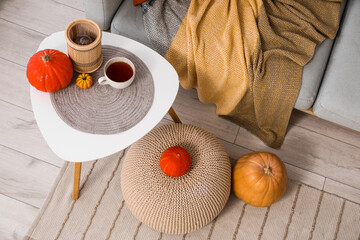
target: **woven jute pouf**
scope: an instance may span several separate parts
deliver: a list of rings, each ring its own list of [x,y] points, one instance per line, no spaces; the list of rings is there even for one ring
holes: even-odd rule
[[[154,129],[130,147],[123,164],[121,176],[121,184],[123,196],[128,207],[135,217],[145,224],[161,232],[172,234],[182,234],[196,230],[206,225],[218,215],[227,202],[231,188],[231,165],[227,154],[223,146],[213,135],[198,127],[184,124],[173,124],[162,126]],[[160,159],[162,152],[172,146],[179,146],[184,148],[190,153],[192,164],[190,169],[185,175],[176,178],[165,175],[160,168]]]

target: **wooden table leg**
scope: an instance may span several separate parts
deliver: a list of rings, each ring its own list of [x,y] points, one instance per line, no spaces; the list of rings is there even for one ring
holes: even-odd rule
[[[72,198],[75,200],[77,200],[79,195],[80,176],[81,174],[81,162],[75,162],[74,165],[74,170],[73,187],[73,191]]]
[[[171,107],[168,112],[171,117],[175,123],[182,123],[178,116],[172,107]]]

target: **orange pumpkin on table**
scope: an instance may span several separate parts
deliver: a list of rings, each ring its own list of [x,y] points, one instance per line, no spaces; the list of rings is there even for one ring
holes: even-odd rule
[[[252,152],[254,153],[247,154],[238,159],[233,169],[233,190],[236,196],[248,204],[257,207],[266,207],[277,201],[284,193],[286,189],[287,180],[288,178],[285,166],[281,160],[274,154],[265,152]]]
[[[161,157],[160,160],[160,166],[163,172],[167,175],[173,177],[179,177],[185,174],[189,171],[191,164],[191,159],[190,155],[187,151],[187,150],[181,147],[177,146],[174,146],[167,149],[163,152]]]
[[[38,90],[46,92],[54,92],[64,88],[70,83],[73,75],[72,63],[69,57],[65,54],[57,50],[53,49],[45,49],[34,54],[30,59],[27,65],[27,72],[26,72],[29,83]]]

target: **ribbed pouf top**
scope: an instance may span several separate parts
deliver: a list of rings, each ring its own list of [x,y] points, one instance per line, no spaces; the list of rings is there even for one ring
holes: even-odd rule
[[[184,124],[173,124],[162,126],[154,129],[130,147],[122,167],[121,180],[122,192],[126,203],[131,212],[143,223],[161,232],[172,234],[181,234],[191,232],[204,226],[214,219],[224,207],[230,194],[231,184],[231,165],[227,154],[223,146],[213,135],[198,127]],[[162,152],[172,146],[179,146],[185,148],[190,154],[192,163],[189,172],[182,176],[176,178],[165,175],[160,168],[160,159]]]

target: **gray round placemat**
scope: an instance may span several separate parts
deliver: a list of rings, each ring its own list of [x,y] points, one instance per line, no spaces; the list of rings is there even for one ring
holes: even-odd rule
[[[90,74],[93,79],[93,85],[87,89],[81,89],[76,84],[76,79],[79,73],[75,72],[71,83],[66,88],[50,94],[51,101],[57,113],[63,121],[75,129],[85,132],[95,134],[115,134],[129,129],[137,124],[148,112],[152,104],[154,96],[154,85],[151,73],[142,60],[127,50],[112,46],[102,45],[103,59],[103,65],[95,72]],[[128,87],[124,89],[115,89],[108,85],[100,85],[97,80],[104,75],[104,65],[112,57],[125,57],[131,60],[135,67],[135,78],[132,84]]]

